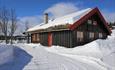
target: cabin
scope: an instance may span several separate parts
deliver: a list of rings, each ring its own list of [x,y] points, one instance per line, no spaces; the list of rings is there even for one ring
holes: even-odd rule
[[[108,25],[105,20],[104,18],[97,7],[92,9],[90,8],[89,8],[70,14],[66,15],[62,17],[57,18],[52,20],[48,20],[48,16],[47,12],[44,16],[44,22],[34,27],[27,30],[28,33],[31,34],[31,43],[39,43],[45,46],[49,46],[49,47],[53,45],[57,45],[62,46],[69,48],[71,48],[88,43],[97,39],[106,39],[108,35],[112,34],[111,33],[111,31],[108,26]]]

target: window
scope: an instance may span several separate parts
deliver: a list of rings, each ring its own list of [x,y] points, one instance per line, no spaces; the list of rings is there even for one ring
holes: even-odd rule
[[[94,37],[94,33],[92,32],[89,33],[89,38],[93,39]]]
[[[35,41],[39,41],[39,34],[32,34],[32,40]]]
[[[102,38],[103,37],[102,33],[99,33],[99,38]]]
[[[35,41],[36,41],[36,39],[35,34],[32,34],[32,40]]]
[[[83,39],[83,32],[77,31],[77,40],[82,41]]]
[[[88,24],[92,24],[92,20],[88,20],[88,22],[87,20]]]
[[[39,40],[39,34],[36,34],[36,38],[38,42]]]
[[[97,25],[97,21],[93,21],[93,25]]]

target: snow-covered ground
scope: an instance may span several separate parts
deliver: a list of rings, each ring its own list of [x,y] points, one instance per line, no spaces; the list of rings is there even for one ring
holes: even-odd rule
[[[12,46],[8,47],[10,45],[0,45],[0,65],[5,64],[3,63],[11,62],[13,59],[13,47]]]
[[[46,47],[39,44],[16,44],[12,47],[10,46],[12,45],[5,45],[7,47],[9,46],[10,48],[2,51],[2,47],[5,47],[2,44],[0,47],[0,62],[5,62],[0,65],[0,70],[115,70],[115,30],[113,30],[111,36],[110,36],[105,40],[98,39],[98,40],[92,42],[85,45],[73,48],[66,48],[59,46]],[[13,55],[11,54],[12,52],[10,49],[11,49],[12,48],[13,49]],[[1,52],[3,52],[5,53],[3,56]],[[5,55],[8,58],[4,58]],[[13,59],[15,60],[11,61],[9,61]],[[7,53],[5,52],[8,51]],[[12,58],[9,58],[10,57]]]

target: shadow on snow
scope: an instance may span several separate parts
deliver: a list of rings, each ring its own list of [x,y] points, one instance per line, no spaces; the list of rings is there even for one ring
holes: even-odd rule
[[[27,52],[20,48],[16,47],[14,47],[14,58],[12,62],[7,63],[0,66],[0,70],[23,70],[24,67],[31,61],[32,57],[32,56],[27,53]]]

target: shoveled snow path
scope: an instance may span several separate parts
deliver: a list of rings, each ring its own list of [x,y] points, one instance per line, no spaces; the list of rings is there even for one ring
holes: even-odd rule
[[[100,67],[95,66],[97,65],[86,63],[84,63],[78,60],[75,60],[64,56],[53,53],[46,51],[43,47],[39,46],[36,46],[32,47],[31,45],[26,45],[24,46],[23,44],[21,48],[23,49],[31,55],[34,57],[32,59],[30,63],[29,61],[29,64],[24,67],[24,70],[105,70],[107,69],[100,66]]]

